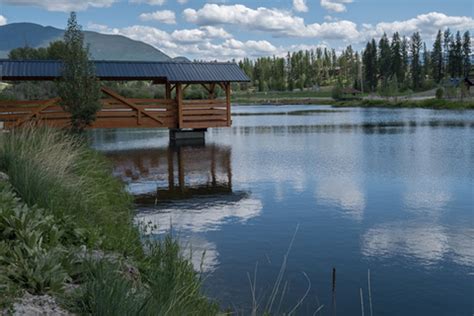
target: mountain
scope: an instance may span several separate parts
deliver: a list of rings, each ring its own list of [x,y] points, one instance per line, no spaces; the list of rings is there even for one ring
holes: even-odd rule
[[[144,61],[170,61],[172,60],[168,55],[148,44],[130,39],[120,35],[111,35],[88,31],[84,31],[85,42],[90,45],[90,52],[93,59],[100,60],[121,60]],[[43,26],[31,23],[13,23],[0,26],[0,58],[6,58],[10,50],[28,45],[35,48],[48,46],[50,42],[62,39],[64,31],[50,26]]]

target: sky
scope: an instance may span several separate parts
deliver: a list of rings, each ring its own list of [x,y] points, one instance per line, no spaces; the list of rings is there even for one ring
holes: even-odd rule
[[[396,31],[408,36],[419,30],[423,39],[430,46],[439,28],[474,32],[474,0],[468,0],[252,0],[216,0],[212,1],[200,0],[0,0],[0,25],[18,22],[29,22],[60,28],[65,28],[70,11],[76,11],[84,29],[103,33],[120,34],[153,45],[172,57],[185,56],[191,59],[214,60],[227,60],[276,55],[283,56],[289,51],[322,47],[333,47],[339,52],[349,45],[360,50],[371,37],[379,38],[385,32],[390,36]]]

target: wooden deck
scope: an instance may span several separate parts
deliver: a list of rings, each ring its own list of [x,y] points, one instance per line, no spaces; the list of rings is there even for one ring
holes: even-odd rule
[[[201,100],[184,100],[184,92],[187,87],[180,84],[166,85],[166,99],[140,99],[126,98],[107,88],[101,88],[105,98],[101,99],[102,109],[97,112],[96,120],[89,128],[201,128],[224,127],[231,126],[230,83],[221,84],[226,93],[226,99],[214,99],[214,85],[209,86],[203,85],[209,92],[209,99]],[[32,101],[0,101],[0,120],[6,129],[16,128],[26,124],[34,124],[62,128],[70,127],[70,114],[64,111],[59,104],[60,98],[48,99],[50,100]],[[171,99],[171,92],[174,88],[176,92],[176,98]]]

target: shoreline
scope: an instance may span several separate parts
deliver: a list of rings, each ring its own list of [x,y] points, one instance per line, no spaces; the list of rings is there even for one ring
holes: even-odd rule
[[[231,101],[234,104],[245,106],[250,105],[322,105],[328,105],[334,107],[349,107],[372,108],[421,108],[447,110],[474,110],[474,100],[468,100],[464,101],[458,100],[444,100],[435,99],[413,100],[395,100],[373,99],[364,99],[356,100],[352,99],[344,100],[337,100],[326,98],[282,98],[260,99],[241,99],[237,98]]]

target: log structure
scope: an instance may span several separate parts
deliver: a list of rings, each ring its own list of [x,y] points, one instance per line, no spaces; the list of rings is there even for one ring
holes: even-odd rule
[[[154,62],[125,62],[95,61],[96,77],[102,81],[131,81],[146,80],[165,85],[165,92],[164,99],[143,99],[127,98],[106,87],[104,83],[101,89],[103,93],[101,100],[102,108],[97,114],[97,120],[89,127],[94,128],[140,128],[200,129],[231,126],[231,105],[230,98],[232,82],[244,82],[250,80],[235,63]],[[39,125],[44,125],[61,128],[70,126],[70,115],[61,108],[59,98],[45,100],[23,101],[0,101],[0,120],[5,128],[14,128],[33,122]],[[20,61],[0,60],[0,79],[7,82],[22,81],[55,80],[60,78],[62,63],[58,61]],[[208,92],[208,99],[192,100],[186,99],[186,89],[192,84],[199,85]],[[216,86],[220,86],[225,93],[225,98],[216,98]]]

